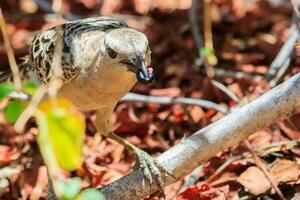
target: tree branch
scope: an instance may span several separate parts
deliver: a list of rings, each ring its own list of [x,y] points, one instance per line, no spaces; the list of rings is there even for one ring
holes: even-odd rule
[[[157,159],[167,171],[175,177],[165,174],[164,181],[167,186],[182,178],[206,160],[215,155],[220,151],[238,143],[253,133],[273,123],[280,118],[284,118],[290,115],[300,107],[300,72],[287,81],[271,90],[262,96],[250,103],[226,116],[222,119],[198,131],[190,137],[184,138],[181,142],[159,156]],[[107,200],[138,200],[158,190],[157,184],[153,183],[150,187],[144,179],[141,171],[137,170],[124,177],[100,189],[105,196]]]
[[[219,112],[225,113],[225,114],[229,112],[227,109],[213,102],[205,100],[200,99],[186,98],[181,97],[175,98],[165,97],[161,97],[142,95],[134,93],[128,93],[123,97],[121,101],[134,101],[151,103],[162,104],[173,104],[175,103],[189,105],[195,105],[200,106],[207,109],[214,109]]]

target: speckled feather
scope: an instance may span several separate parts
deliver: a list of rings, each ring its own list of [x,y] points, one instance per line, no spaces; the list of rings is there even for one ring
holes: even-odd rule
[[[61,63],[63,74],[62,78],[64,82],[68,82],[78,75],[80,69],[74,65],[73,61],[73,57],[71,49],[73,40],[74,38],[79,36],[84,33],[91,32],[100,34],[103,32],[107,32],[116,29],[124,27],[129,27],[124,23],[111,18],[105,17],[96,17],[69,22],[50,29],[35,36],[32,43],[30,50],[29,59],[29,63],[34,70],[39,80],[44,83],[47,83],[50,79],[52,73],[51,66],[56,45],[57,35],[61,29],[62,32],[63,44],[61,59]]]

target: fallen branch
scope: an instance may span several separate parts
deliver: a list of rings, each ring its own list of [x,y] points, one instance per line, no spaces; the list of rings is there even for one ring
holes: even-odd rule
[[[230,90],[223,84],[215,80],[212,80],[211,82],[212,84],[223,92],[233,100],[238,103],[240,102],[239,96],[238,98],[231,90]]]
[[[238,80],[239,79],[243,79],[253,81],[259,81],[263,79],[264,79],[264,77],[258,74],[250,74],[243,72],[239,71],[235,71],[227,70],[220,68],[215,68],[215,77],[227,77],[233,78]]]
[[[225,114],[229,112],[226,108],[222,107],[217,104],[213,102],[199,99],[187,98],[177,97],[179,98],[159,97],[143,95],[133,93],[129,93],[123,97],[122,100],[123,101],[135,101],[151,103],[162,104],[172,104],[176,103],[190,105],[195,105],[200,106],[207,109],[214,109]]]
[[[178,144],[159,156],[157,159],[167,171],[174,176],[165,175],[164,180],[166,186],[171,184],[188,174],[195,168],[206,160],[215,155],[220,151],[238,143],[246,138],[251,134],[273,123],[279,119],[288,117],[290,115],[300,107],[300,72],[287,81],[271,90],[254,101],[246,105],[235,112],[233,112],[222,119],[198,131],[190,137],[185,138]],[[137,200],[145,197],[157,191],[158,188],[155,182],[150,187],[144,179],[141,171],[136,170],[128,175],[100,189],[105,196],[107,200]]]
[[[160,104],[173,104],[175,103],[189,105],[195,105],[200,106],[207,109],[214,109],[217,111],[227,114],[229,111],[225,108],[213,102],[205,100],[189,98],[178,98],[160,97],[150,96],[137,94],[135,93],[128,93],[123,97],[121,101],[134,101],[151,103]],[[32,100],[30,96],[24,93],[20,92],[13,92],[8,96],[13,99],[17,99],[23,101],[27,101]]]

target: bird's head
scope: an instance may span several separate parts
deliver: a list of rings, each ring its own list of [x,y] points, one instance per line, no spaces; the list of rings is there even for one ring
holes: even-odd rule
[[[110,63],[119,64],[125,67],[130,71],[136,74],[137,79],[141,82],[146,84],[154,82],[154,76],[150,71],[149,73],[148,67],[151,63],[151,52],[148,41],[145,35],[133,29],[129,28],[122,28],[116,29],[108,32],[105,36],[104,43],[105,48],[104,53],[106,57]]]

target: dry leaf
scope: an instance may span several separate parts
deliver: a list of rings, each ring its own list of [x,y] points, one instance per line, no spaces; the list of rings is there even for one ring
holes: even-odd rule
[[[263,148],[267,147],[271,144],[272,138],[272,134],[267,131],[263,130],[261,131],[259,131],[249,136],[249,138],[248,138],[251,144],[254,148]]]
[[[277,161],[275,165],[274,164],[270,170],[270,173],[276,183],[278,184],[281,182],[286,182],[284,183],[291,182],[297,182],[295,181],[299,180],[300,172],[300,166],[294,161],[284,159],[280,159],[282,160]]]
[[[238,182],[244,186],[251,194],[258,195],[265,193],[271,186],[267,178],[266,178],[264,174],[258,167],[253,166],[251,167],[250,167],[239,176],[237,180],[238,180]]]

